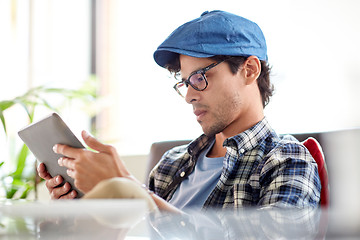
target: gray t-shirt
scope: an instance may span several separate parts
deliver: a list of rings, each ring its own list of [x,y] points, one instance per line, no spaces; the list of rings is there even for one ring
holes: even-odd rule
[[[207,198],[215,187],[221,175],[224,157],[214,158],[210,158],[206,157],[209,151],[212,147],[215,141],[199,155],[194,171],[185,179],[183,181],[177,189],[172,197],[169,202],[179,209],[188,208],[196,208],[201,209]]]

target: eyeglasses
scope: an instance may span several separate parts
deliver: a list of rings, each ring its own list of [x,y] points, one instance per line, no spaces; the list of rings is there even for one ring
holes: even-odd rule
[[[187,80],[184,80],[179,82],[174,85],[174,88],[179,95],[185,98],[189,85],[193,88],[198,91],[202,91],[206,89],[208,85],[208,82],[206,78],[205,73],[216,66],[225,61],[226,60],[223,60],[218,62],[210,64],[210,65],[194,72],[189,76]]]

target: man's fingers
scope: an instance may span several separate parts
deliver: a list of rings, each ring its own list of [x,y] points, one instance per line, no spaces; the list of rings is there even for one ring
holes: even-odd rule
[[[60,154],[71,158],[75,158],[78,155],[79,151],[83,151],[83,149],[70,147],[70,146],[59,144],[55,144],[53,147],[53,151],[58,154]]]
[[[84,141],[90,148],[95,150],[99,152],[108,153],[112,153],[113,151],[113,147],[109,145],[104,144],[100,142],[95,138],[90,135],[85,131],[82,131],[82,137]],[[83,149],[70,147],[70,146],[59,144],[55,144],[53,147],[53,151],[58,154],[60,154],[70,158],[77,158],[81,152],[85,150]]]
[[[103,144],[97,140],[97,139],[93,137],[85,131],[82,131],[82,137],[85,143],[91,148],[99,152],[109,153],[109,145]]]
[[[65,195],[69,194],[69,192],[71,189],[71,187],[69,183],[67,181],[63,186],[55,188],[53,188],[50,192],[52,200],[53,199],[58,199]]]
[[[48,179],[46,182],[46,187],[49,189],[55,188],[60,185],[63,181],[63,179],[60,175],[58,176],[57,176],[53,178]]]
[[[73,199],[77,196],[77,192],[74,190],[72,190],[72,191],[60,197],[59,199]]]
[[[37,166],[38,175],[42,178],[46,180],[48,180],[52,178],[51,176],[46,169],[45,165],[44,163],[40,163],[38,167]]]
[[[70,169],[67,169],[67,175],[72,178],[74,179],[75,177],[75,171]]]
[[[75,168],[75,164],[74,159],[71,159],[66,157],[62,157],[58,159],[58,162],[59,166],[62,166],[72,170]]]

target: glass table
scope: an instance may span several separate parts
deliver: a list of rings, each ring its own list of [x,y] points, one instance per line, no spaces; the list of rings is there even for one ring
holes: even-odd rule
[[[236,211],[232,210],[215,210],[199,211],[187,210],[182,214],[175,214],[164,212],[149,213],[144,200],[112,200],[61,200],[45,202],[8,201],[2,201],[0,207],[0,239],[99,239],[103,240],[114,239],[140,240],[149,239],[230,239],[353,239],[360,239],[360,221],[357,213],[350,216],[339,211],[333,211],[325,209],[254,209],[248,208]]]

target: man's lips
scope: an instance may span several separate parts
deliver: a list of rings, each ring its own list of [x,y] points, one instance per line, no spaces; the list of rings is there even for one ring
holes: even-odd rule
[[[201,120],[204,116],[206,113],[206,111],[204,110],[195,110],[194,113],[196,116],[198,121],[202,121]]]

